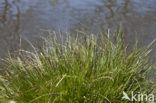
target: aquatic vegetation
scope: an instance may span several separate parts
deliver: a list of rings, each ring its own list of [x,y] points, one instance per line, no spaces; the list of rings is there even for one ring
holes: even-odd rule
[[[4,69],[4,74],[0,78],[0,100],[6,101],[7,100],[13,100],[19,103],[96,103],[126,103],[130,102],[126,100],[122,100],[123,92],[130,94],[132,91],[136,93],[153,93],[155,85],[147,79],[147,73],[154,67],[149,61],[148,53],[149,54],[151,50],[150,45],[145,48],[137,48],[137,42],[134,46],[132,50],[128,52],[122,36],[122,30],[117,30],[112,37],[108,29],[108,32],[101,33],[94,35],[88,35],[83,32],[78,32],[75,37],[69,34],[65,37],[62,36],[58,37],[54,32],[53,35],[46,38],[43,38],[44,42],[43,47],[39,47],[35,48],[33,52],[21,50],[20,49],[18,57],[13,57],[9,56],[5,61],[8,67]]]

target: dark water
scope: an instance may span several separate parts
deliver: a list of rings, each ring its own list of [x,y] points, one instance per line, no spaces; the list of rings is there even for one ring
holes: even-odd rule
[[[41,33],[41,29],[60,30],[64,31],[68,30],[71,31],[75,29],[80,29],[83,27],[88,29],[88,28],[95,32],[101,28],[105,29],[109,28],[113,30],[121,23],[123,24],[124,33],[127,43],[133,44],[136,32],[138,35],[139,41],[141,46],[144,46],[150,43],[154,39],[156,39],[156,0],[0,0],[0,56],[4,56],[8,50],[17,50],[20,46],[20,38],[21,36],[24,40],[22,40],[22,47],[26,48],[30,45],[25,40],[33,41],[34,41],[42,36],[46,36],[47,34]],[[156,45],[153,46],[154,51],[152,52],[156,52]]]

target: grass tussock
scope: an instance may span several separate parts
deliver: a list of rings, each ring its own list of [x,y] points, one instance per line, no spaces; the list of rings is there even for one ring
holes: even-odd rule
[[[122,37],[122,32],[120,31],[115,32],[112,38],[110,36],[110,31],[102,34],[94,35],[85,35],[85,33],[77,33],[82,35],[81,36],[71,37],[69,34],[65,37],[61,36],[58,40],[56,35],[52,37],[44,38],[44,46],[36,48],[34,52],[20,50],[19,55],[15,58],[10,57],[6,60],[7,68],[4,69],[5,74],[1,75],[0,80],[0,101],[3,102],[7,100],[13,100],[19,103],[125,103],[129,101],[123,100],[122,101],[123,91],[129,94],[133,91],[136,93],[140,92],[149,94],[153,92],[153,84],[149,85],[149,81],[147,79],[147,72],[151,70],[152,66],[149,62],[148,54],[151,53],[149,47],[141,49],[138,49],[136,44],[133,48],[128,54],[127,48],[124,44]]]

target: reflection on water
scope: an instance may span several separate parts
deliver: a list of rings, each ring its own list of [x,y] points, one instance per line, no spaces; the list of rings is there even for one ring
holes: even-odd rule
[[[68,29],[68,30],[81,29],[81,27],[85,27],[89,30],[90,29],[95,32],[101,29],[105,29],[109,28],[113,30],[121,23],[123,24],[123,28],[125,33],[126,41],[131,44],[133,43],[136,32],[138,33],[139,38],[141,42],[140,45],[148,44],[152,40],[156,38],[156,0],[0,0],[0,56],[4,55],[7,50],[15,50],[19,47],[20,39],[21,35],[24,39],[32,41],[39,38],[40,35],[45,36],[38,31],[41,29],[47,29],[56,30],[60,29],[64,31]],[[28,44],[23,41],[23,47],[27,48]],[[156,49],[154,46],[154,52]]]

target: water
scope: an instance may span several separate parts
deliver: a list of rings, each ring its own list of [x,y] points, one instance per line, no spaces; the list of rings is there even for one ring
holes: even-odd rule
[[[150,43],[154,39],[156,38],[156,0],[0,0],[0,57],[2,57],[6,54],[8,50],[13,51],[17,50],[22,45],[23,48],[28,48],[30,43],[27,43],[27,40],[32,42],[40,38],[40,36],[47,36],[47,33],[41,33],[42,31],[41,29],[59,30],[66,31],[66,30],[71,31],[76,29],[80,29],[83,27],[88,28],[95,32],[101,28],[105,29],[109,28],[113,30],[122,23],[123,25],[124,35],[127,43],[133,44],[136,33],[138,34],[138,38],[140,42],[140,46],[144,46]],[[156,46],[153,46],[153,53],[156,52]],[[22,43],[20,46],[20,39],[22,36]]]

